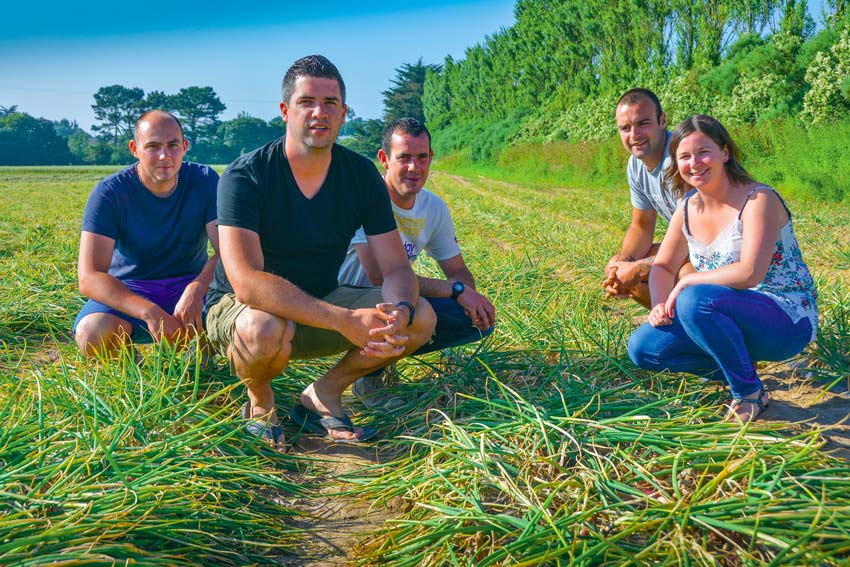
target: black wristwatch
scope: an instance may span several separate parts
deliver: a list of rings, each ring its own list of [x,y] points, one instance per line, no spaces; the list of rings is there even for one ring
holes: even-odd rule
[[[407,327],[411,326],[414,320],[415,313],[415,309],[413,305],[409,302],[405,301],[401,301],[397,303],[394,306],[399,307],[403,306],[408,308],[410,313],[408,322]]]
[[[456,301],[459,295],[465,291],[465,284],[461,281],[455,281],[452,285],[451,299]]]

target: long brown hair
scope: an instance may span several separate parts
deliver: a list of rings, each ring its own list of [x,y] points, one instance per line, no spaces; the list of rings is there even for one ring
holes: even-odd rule
[[[713,117],[705,115],[694,115],[684,120],[678,124],[671,137],[669,148],[670,164],[664,173],[675,196],[680,198],[691,188],[680,175],[676,156],[677,148],[683,139],[694,132],[701,132],[712,140],[720,149],[727,148],[728,158],[724,165],[726,175],[736,186],[754,182],[754,180],[740,162],[740,152],[730,135],[721,123]]]

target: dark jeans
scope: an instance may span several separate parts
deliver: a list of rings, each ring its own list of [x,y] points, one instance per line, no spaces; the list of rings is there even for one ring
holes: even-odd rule
[[[702,375],[726,380],[734,398],[742,398],[759,390],[763,386],[753,366],[753,361],[762,360],[774,361],[787,359],[797,354],[810,342],[812,330],[810,321],[805,317],[796,323],[766,294],[750,290],[737,290],[724,286],[703,284],[685,288],[677,298],[675,316],[671,325],[655,327],[647,323],[638,328],[629,339],[628,350],[630,358],[639,367],[656,371],[665,370]]]
[[[456,301],[449,298],[426,298],[437,315],[435,332],[431,340],[412,354],[420,355],[439,350],[478,341],[490,335],[493,330],[493,326],[481,332],[465,314],[463,309]]]

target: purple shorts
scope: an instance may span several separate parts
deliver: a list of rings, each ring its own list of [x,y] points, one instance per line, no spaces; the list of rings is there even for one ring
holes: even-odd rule
[[[154,303],[168,313],[173,314],[175,307],[187,285],[195,279],[197,274],[157,280],[123,280],[122,283],[132,292]],[[73,327],[75,333],[78,324],[85,316],[96,313],[104,313],[116,316],[131,324],[133,328],[131,339],[138,343],[147,343],[154,342],[145,322],[99,302],[89,299],[76,317]],[[204,308],[204,318],[207,313]]]

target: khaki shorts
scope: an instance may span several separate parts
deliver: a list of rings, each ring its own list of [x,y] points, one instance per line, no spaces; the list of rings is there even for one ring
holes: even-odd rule
[[[355,346],[340,333],[330,330],[312,327],[297,323],[293,341],[291,358],[317,358],[349,350]],[[233,338],[236,318],[247,306],[237,301],[233,293],[221,297],[220,301],[209,309],[206,320],[208,338],[219,354],[226,356]],[[341,286],[326,296],[322,300],[333,305],[350,309],[374,307],[383,301],[380,288],[365,287]]]

